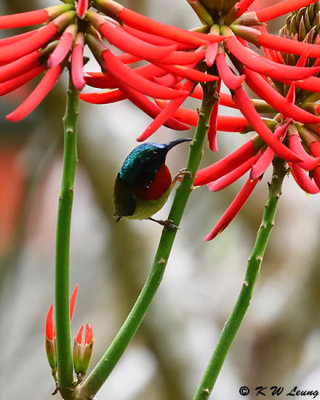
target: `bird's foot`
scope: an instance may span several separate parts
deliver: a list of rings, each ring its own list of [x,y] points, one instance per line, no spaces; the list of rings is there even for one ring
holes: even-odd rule
[[[153,218],[149,217],[149,220],[153,221],[163,226],[168,229],[175,230],[179,229],[179,227],[175,225],[171,219],[163,220],[157,220]]]
[[[178,181],[180,181],[186,176],[190,178],[192,177],[192,172],[186,170],[186,168],[182,168],[184,169],[180,169],[176,175],[174,176],[173,181],[174,183]]]

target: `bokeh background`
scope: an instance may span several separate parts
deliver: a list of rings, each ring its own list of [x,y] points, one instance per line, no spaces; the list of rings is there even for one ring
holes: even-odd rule
[[[204,187],[194,191],[184,216],[162,285],[141,328],[97,398],[115,400],[191,400],[223,326],[234,304],[242,283],[247,262],[266,201],[268,176],[265,176],[252,197],[228,230],[209,243],[202,240],[241,187],[237,183],[219,193],[211,193]],[[1,398],[7,400],[52,399],[50,393],[54,388],[44,350],[44,329],[46,312],[54,297],[54,259],[56,215],[61,173],[62,141],[62,118],[64,111],[66,82],[61,81],[32,115],[21,123],[7,123],[4,116],[20,103],[31,87],[25,87],[0,100],[0,344],[1,348],[0,367]],[[149,124],[149,118],[125,101],[114,105],[96,106],[81,103],[79,127],[79,163],[76,182],[71,245],[71,287],[78,283],[79,289],[72,330],[74,336],[85,321],[94,326],[95,341],[93,363],[97,361],[111,341],[137,297],[151,264],[162,229],[149,221],[122,221],[116,225],[112,213],[112,195],[115,176],[123,160],[136,144],[135,137]],[[320,390],[320,273],[319,257],[320,239],[320,218],[319,197],[305,195],[289,177],[285,182],[274,229],[251,306],[228,356],[213,395],[215,400],[240,399],[239,387],[246,384],[251,390],[253,400],[255,386],[283,385],[288,392],[296,384],[300,389]],[[156,19],[186,28],[197,26],[198,21],[185,1],[127,0],[123,4]],[[240,135],[220,133],[218,138],[219,152],[215,154],[206,151],[202,165],[208,165],[234,149],[247,139]],[[55,4],[49,1],[1,0],[0,14],[20,12]],[[186,164],[188,146],[179,146],[168,155],[168,164],[173,174]],[[154,141],[165,142],[181,135],[162,127],[153,137]],[[157,216],[166,219],[170,202]],[[97,70],[94,60],[90,60],[85,70]]]

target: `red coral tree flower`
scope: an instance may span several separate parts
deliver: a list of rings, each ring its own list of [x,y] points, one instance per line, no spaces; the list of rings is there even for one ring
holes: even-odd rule
[[[6,117],[11,121],[19,121],[31,113],[51,90],[58,80],[63,70],[70,64],[72,82],[77,90],[82,90],[86,82],[83,75],[83,48],[92,41],[92,37],[103,42],[103,57],[98,59],[104,72],[106,72],[104,83],[109,88],[118,88],[128,97],[133,98],[133,102],[154,118],[161,110],[154,104],[150,105],[146,99],[145,95],[171,99],[188,95],[185,91],[168,87],[163,81],[155,82],[153,78],[162,75],[158,72],[165,70],[167,74],[175,73],[181,69],[184,75],[199,79],[218,79],[185,66],[195,64],[204,55],[204,50],[198,54],[180,49],[195,49],[210,42],[184,30],[164,25],[170,40],[155,32],[139,37],[140,30],[133,27],[146,20],[152,25],[153,21],[133,12],[126,10],[132,20],[129,26],[120,25],[116,13],[106,18],[96,11],[104,12],[100,1],[78,0],[66,4],[18,14],[0,16],[0,29],[5,29],[44,24],[46,25],[18,35],[0,39],[0,95],[6,94],[29,82],[38,76],[43,75],[41,80],[33,91],[18,108]],[[149,71],[142,73],[130,69],[127,64],[139,60],[145,60],[151,63]],[[189,127],[172,119],[167,123],[175,129],[186,129]],[[175,40],[177,36],[188,45],[181,44],[179,50]],[[112,46],[116,46],[122,53],[118,57],[113,53]],[[210,39],[214,42],[221,40],[220,35]],[[110,4],[117,9],[122,6],[115,4]],[[151,38],[156,43],[149,43]]]

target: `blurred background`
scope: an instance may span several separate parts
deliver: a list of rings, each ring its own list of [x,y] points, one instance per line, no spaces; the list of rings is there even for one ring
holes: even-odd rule
[[[188,204],[161,287],[141,328],[97,398],[116,400],[190,400],[203,373],[219,335],[240,291],[247,263],[261,218],[266,197],[269,176],[265,176],[238,217],[226,231],[210,243],[203,240],[239,190],[237,183],[219,193],[211,193],[205,187],[195,190]],[[56,215],[61,173],[62,153],[62,118],[64,111],[66,82],[61,81],[32,115],[21,123],[7,123],[4,116],[16,107],[32,88],[26,87],[0,99],[0,339],[1,346],[0,371],[1,398],[8,400],[25,399],[50,399],[54,386],[44,349],[44,330],[46,313],[54,298],[54,260]],[[119,328],[134,302],[149,271],[161,232],[161,227],[149,221],[122,221],[116,225],[113,215],[112,195],[115,176],[126,155],[137,145],[135,138],[150,122],[149,118],[125,100],[114,105],[95,106],[81,103],[79,126],[79,162],[76,181],[71,244],[71,290],[77,282],[79,289],[72,329],[74,336],[83,322],[93,325],[95,342],[92,365],[99,359]],[[320,270],[319,266],[320,218],[319,197],[305,195],[289,177],[285,182],[274,229],[251,306],[228,356],[212,396],[217,400],[240,399],[239,387],[246,384],[253,392],[256,386],[278,385],[290,389],[296,385],[303,389],[320,389]],[[199,24],[191,8],[183,1],[130,0],[121,2],[126,6],[159,20],[189,29]],[[220,133],[218,137],[219,153],[206,152],[201,166],[208,165],[236,148],[248,138],[236,134]],[[0,13],[5,14],[41,8],[57,2],[31,0],[27,2],[3,0],[0,6]],[[184,167],[187,159],[187,146],[180,146],[169,153],[168,162],[172,174]],[[162,128],[151,139],[163,143],[177,137],[175,132]],[[171,201],[156,216],[166,218]],[[87,71],[97,70],[96,64],[91,60],[86,66]]]

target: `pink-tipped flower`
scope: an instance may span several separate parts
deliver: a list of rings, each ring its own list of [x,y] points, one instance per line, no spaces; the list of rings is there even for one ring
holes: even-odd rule
[[[48,61],[48,68],[52,68],[56,66],[62,62],[66,57],[70,50],[75,39],[77,32],[77,24],[73,24],[68,26],[61,37],[57,46],[54,50],[50,55]]]
[[[92,328],[87,323],[85,327],[85,331],[84,344],[82,341],[84,326],[81,326],[78,333],[75,338],[74,342],[73,351],[73,357],[74,369],[80,382],[85,375],[89,366],[92,354],[94,341],[93,338],[93,332]]]
[[[72,51],[71,62],[71,72],[72,80],[74,85],[77,90],[81,91],[85,85],[85,81],[83,71],[83,58],[84,38],[84,34],[80,32],[77,36],[75,42],[75,44]]]

